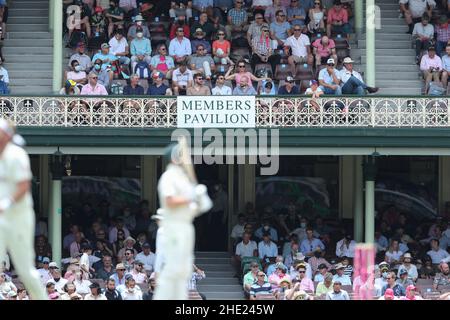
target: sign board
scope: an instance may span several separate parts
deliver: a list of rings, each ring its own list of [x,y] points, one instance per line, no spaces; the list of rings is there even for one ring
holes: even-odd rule
[[[177,126],[180,128],[254,128],[256,119],[255,96],[177,96]]]

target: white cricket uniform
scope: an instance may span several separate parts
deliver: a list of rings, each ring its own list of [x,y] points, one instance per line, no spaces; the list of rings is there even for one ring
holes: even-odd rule
[[[40,281],[40,275],[34,267],[35,254],[34,247],[35,215],[33,209],[33,203],[31,193],[27,192],[20,200],[15,203],[8,209],[0,214],[0,261],[2,261],[8,250],[16,270],[21,280],[32,297],[39,300],[47,300],[48,298]],[[25,151],[21,148],[9,142],[0,156],[0,199],[8,198],[13,196],[17,189],[17,184],[24,181],[31,181],[32,177],[29,158]]]
[[[195,186],[189,179],[181,167],[170,163],[158,182],[158,190],[161,207],[163,210],[164,220],[160,221],[164,231],[164,235],[161,240],[161,245],[164,249],[164,263],[160,274],[157,280],[157,285],[154,298],[156,300],[188,300],[188,292],[186,284],[191,278],[193,271],[195,235],[194,227],[192,222],[197,214],[187,206],[181,206],[175,209],[167,207],[166,201],[167,197],[174,196],[179,196],[195,201]]]

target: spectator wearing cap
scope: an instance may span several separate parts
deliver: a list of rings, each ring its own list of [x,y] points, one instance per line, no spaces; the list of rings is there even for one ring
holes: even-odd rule
[[[120,65],[129,65],[131,60],[128,56],[130,52],[129,47],[127,40],[124,36],[122,30],[116,30],[114,37],[113,37],[109,40],[110,52],[111,54],[116,56],[119,61]]]
[[[258,295],[274,295],[273,290],[271,284],[268,282],[267,277],[263,271],[258,271],[256,275],[256,281],[250,286],[249,295],[250,300],[256,300]]]
[[[389,264],[384,261],[377,266],[376,270],[379,276],[379,277],[375,279],[375,285],[381,288],[383,288],[387,283],[386,277],[387,278],[389,274]]]
[[[270,33],[270,29],[264,25],[261,29],[261,35],[252,39],[251,47],[252,49],[252,56],[251,61],[252,69],[255,70],[256,64],[263,63],[270,63],[272,72],[274,75],[276,65],[279,64],[281,58],[280,55],[274,53],[271,42]]]
[[[287,76],[286,80],[284,85],[279,87],[278,91],[278,95],[296,95],[300,94],[300,90],[298,86],[296,84],[295,86],[295,81],[293,77],[291,76]]]
[[[48,257],[44,257],[42,261],[42,268],[38,269],[37,270],[40,276],[41,282],[42,284],[46,284],[48,280],[52,279],[49,268],[50,259]]]
[[[206,77],[210,81],[212,74],[215,70],[215,64],[210,54],[207,54],[206,47],[202,44],[197,44],[196,49],[196,54],[192,55],[188,58],[188,63],[193,73],[200,73]]]
[[[90,18],[90,22],[92,33],[93,33],[95,37],[104,37],[105,34],[106,36],[106,32],[107,20],[103,12],[103,8],[99,6],[98,6],[94,8],[94,13]]]
[[[322,37],[317,39],[312,43],[314,58],[315,56],[315,62],[316,66],[320,66],[322,64],[326,64],[328,60],[328,59],[332,58],[334,61],[338,61],[337,60],[336,48],[334,40],[327,37],[328,36],[324,36]]]
[[[209,41],[205,39],[206,34],[201,28],[197,28],[193,34],[192,33],[191,46],[191,51],[198,55],[199,54],[198,50],[198,46],[201,45],[203,46],[205,56],[206,54],[210,55],[212,51],[211,45]]]
[[[133,269],[128,273],[132,275],[137,284],[139,284],[146,283],[148,278],[146,273],[144,271],[143,273],[144,267],[144,263],[138,260],[134,260],[133,263]]]
[[[122,261],[125,257],[126,250],[131,250],[133,254],[133,258],[136,254],[137,256],[137,252],[134,248],[135,243],[136,245],[136,241],[133,237],[129,236],[124,240],[124,246],[120,251],[119,249],[118,256],[119,260],[121,260]]]
[[[144,61],[149,65],[151,61],[151,51],[152,53],[151,43],[149,38],[144,37],[143,29],[139,27],[136,30],[136,37],[131,42],[130,46],[131,58],[131,62],[132,70],[135,70],[136,63],[140,61]]]
[[[99,59],[102,61],[102,70],[104,69],[111,68],[111,63],[119,59],[115,55],[111,53],[110,52],[110,45],[107,43],[103,43],[101,46],[101,51],[95,54],[92,59],[92,63]]]
[[[122,297],[122,300],[142,300],[142,292],[139,286],[136,286],[136,282],[132,275],[128,273],[125,277],[125,285],[123,285],[117,286],[117,289],[120,293]]]
[[[190,32],[192,36],[200,27],[204,33],[205,31],[205,38],[209,41],[211,40],[212,36],[212,35],[216,30],[213,25],[213,24],[208,21],[208,17],[206,12],[202,12],[199,17],[198,21],[194,22],[191,27],[191,28]]]
[[[350,298],[346,290],[341,289],[342,284],[344,284],[340,282],[342,281],[336,280],[333,283],[333,290],[329,292],[327,292],[326,296],[326,300],[350,300]]]
[[[342,6],[341,0],[334,0],[334,6],[328,11],[327,16],[327,37],[331,37],[332,33],[342,34],[348,38],[350,31],[350,26],[348,22],[348,13],[346,9]]]
[[[263,95],[276,95],[277,90],[276,89],[274,84],[272,81],[264,80],[258,86],[258,94]]]
[[[420,69],[423,73],[425,81],[425,92],[428,92],[428,89],[431,82],[432,81],[440,82],[440,76],[443,70],[442,61],[440,57],[436,55],[436,51],[434,47],[429,47],[428,53],[423,56],[420,63]]]
[[[114,278],[109,278],[106,283],[106,286],[104,294],[107,300],[122,300],[121,294],[119,292],[116,288],[116,284]]]
[[[231,95],[232,93],[232,88],[229,88],[231,87],[225,85],[225,76],[222,74],[218,74],[215,86],[212,90],[212,95]],[[242,237],[243,229],[245,223],[245,215],[241,215],[237,218],[239,219],[239,223],[233,227],[230,237],[233,238],[235,243],[236,243],[238,239]],[[243,218],[244,220],[244,221],[242,225],[240,223]]]
[[[418,276],[418,272],[416,267],[412,262],[412,257],[410,253],[405,253],[403,256],[403,261],[402,265],[400,265],[397,276],[400,277],[400,273],[404,270],[406,271],[408,275],[408,279],[409,279],[414,282],[417,280]]]
[[[309,293],[302,289],[301,288],[300,282],[297,281],[291,289],[285,291],[285,300],[313,300],[313,293],[309,292]]]
[[[323,257],[323,252],[320,248],[316,248],[314,251],[314,255],[308,260],[308,262],[311,266],[312,270],[312,274],[314,275],[319,272],[320,272],[320,267],[321,267],[325,266],[327,270],[321,273],[325,274],[328,270],[328,268],[332,269],[332,265]]]
[[[436,35],[437,33],[436,42],[436,48],[437,54],[441,57],[442,57],[448,42],[450,39],[450,27],[448,19],[446,15],[442,15],[439,19],[439,24],[436,28]]]
[[[210,88],[206,85],[204,83],[205,78],[204,78],[203,74],[199,73],[196,73],[193,79],[194,83],[192,87],[187,88],[187,95],[196,95],[198,96],[211,95],[211,93]]]
[[[287,267],[281,262],[277,262],[275,265],[275,272],[272,273],[268,278],[268,282],[272,285],[272,289],[277,291],[279,287],[279,283],[284,279],[291,280],[290,275],[286,274],[287,270]]]
[[[123,95],[144,95],[144,89],[143,87],[139,85],[139,76],[136,74],[132,74],[130,77],[130,84],[128,84],[124,87],[123,91]]]
[[[131,41],[136,38],[137,29],[142,29],[143,34],[145,38],[151,39],[151,35],[148,27],[145,23],[144,24],[145,20],[140,14],[135,16],[134,20],[134,24],[131,25],[128,30],[127,37],[128,41]]]
[[[380,300],[397,300],[397,299],[394,294],[394,292],[391,288],[387,288],[389,289],[386,289],[385,293],[379,298],[377,299]]]
[[[328,269],[330,269],[332,268],[330,264],[329,267],[327,264],[323,263],[322,263],[316,268],[317,272],[314,277],[314,282],[320,282],[324,281],[325,277],[328,273]],[[312,257],[311,259],[308,261],[311,261]]]
[[[306,277],[313,280],[312,269],[310,265],[310,264],[305,261],[305,257],[301,252],[297,252],[293,258],[290,269],[290,273],[291,279],[294,279],[298,277],[298,273],[296,267],[300,264],[301,264],[305,265],[306,269]],[[286,259],[286,263],[284,264],[288,265],[287,260],[289,259]]]
[[[310,227],[309,226],[306,230],[306,235],[307,237],[301,243],[300,250],[305,256],[310,257],[314,255],[314,251],[318,248],[322,249],[320,250],[325,250],[325,246],[324,245],[320,239],[314,237],[314,230]]]
[[[184,32],[183,28],[178,27],[176,31],[176,37],[171,40],[169,46],[169,55],[172,56],[176,63],[179,63],[183,61],[186,61],[187,57],[191,55],[192,53],[192,49],[190,40],[184,36]]]
[[[352,283],[351,279],[348,275],[344,274],[345,267],[342,263],[338,263],[335,268],[336,269],[336,273],[333,277],[333,282],[339,281],[342,285],[352,285]]]
[[[232,38],[232,33],[237,32],[243,32],[247,31],[249,27],[247,23],[248,19],[248,15],[243,5],[244,0],[234,0],[234,7],[229,10],[227,14],[227,23],[225,27],[225,32],[228,40]]]
[[[89,285],[90,293],[86,294],[84,298],[84,300],[107,300],[106,296],[103,294],[99,284],[96,282],[94,282]]]
[[[313,281],[309,278],[307,277],[306,272],[306,264],[302,263],[298,263],[295,268],[297,272],[297,275],[296,280],[300,283],[299,285],[301,290],[308,291],[314,293],[314,285]]]
[[[157,48],[157,50],[158,54],[154,55],[151,59],[150,64],[150,68],[153,73],[157,71],[162,73],[164,77],[165,76],[168,77],[174,69],[175,67],[174,61],[172,57],[168,55],[167,46],[164,44],[159,44]]]
[[[441,263],[439,266],[440,272],[436,274],[436,275],[433,282],[433,289],[436,290],[440,290],[440,287],[443,287],[450,286],[450,271],[448,263]]]
[[[377,87],[371,87],[366,85],[363,80],[361,74],[353,69],[353,65],[354,61],[350,57],[346,57],[343,61],[343,67],[340,72],[340,76],[342,89],[342,94],[353,94],[364,95],[366,89],[370,93],[375,93],[380,89]]]
[[[110,278],[114,279],[115,283],[116,287],[117,286],[125,284],[125,277],[126,269],[124,264],[122,263],[118,263],[120,264],[117,264],[115,269],[116,271]]]
[[[316,296],[319,296],[327,294],[329,292],[333,291],[333,276],[331,273],[327,272],[323,277],[323,280],[317,284],[316,292]]]
[[[424,300],[420,295],[417,290],[417,288],[413,285],[415,284],[409,284],[406,288],[406,292],[404,298],[403,296],[399,299],[402,300]]]
[[[156,256],[152,251],[151,253],[151,248],[150,244],[146,242],[142,246],[142,252],[141,252],[136,256],[136,260],[142,262],[144,267],[145,271],[149,272],[153,271]]]
[[[382,294],[383,296],[386,290],[386,289],[390,288],[394,291],[394,295],[398,297],[406,295],[405,294],[405,289],[402,285],[397,283],[396,280],[396,274],[393,272],[389,272],[389,273],[386,279],[387,281],[387,283],[382,289],[381,295]]]
[[[96,270],[95,277],[96,278],[102,279],[105,281],[111,277],[115,272],[115,270],[112,264],[112,257],[109,255],[104,255],[102,258],[102,266]]]
[[[416,51],[416,61],[418,65],[420,60],[422,50],[427,50],[432,45],[434,36],[434,26],[429,23],[430,17],[425,13],[422,17],[420,22],[416,23],[413,30],[412,35],[415,41]]]
[[[186,95],[187,88],[191,87],[193,84],[193,72],[187,68],[187,63],[184,61],[179,64],[179,68],[178,68],[173,71],[172,78],[172,86],[174,95]]]
[[[340,77],[340,73],[335,67],[335,60],[331,58],[327,60],[327,67],[320,70],[318,78],[322,90],[328,95],[342,95],[342,90],[340,85],[341,81]]]
[[[76,53],[75,53],[70,57],[68,65],[70,67],[72,66],[72,62],[73,60],[77,60],[78,61],[82,71],[89,72],[92,66],[91,58],[87,55],[85,53],[85,46],[84,42],[79,42],[77,45],[76,49]]]
[[[401,285],[405,288],[409,287],[407,286],[413,284],[415,283],[410,279],[408,277],[408,271],[405,269],[399,269],[397,283]]]
[[[154,95],[158,96],[167,95],[172,95],[172,91],[167,85],[163,83],[163,79],[164,77],[163,73],[159,71],[155,71],[152,75],[153,83],[149,87],[147,91],[147,95]]]
[[[419,22],[421,17],[426,13],[431,17],[432,15],[432,11],[436,4],[435,0],[400,0],[399,2],[400,6],[400,10],[404,15],[407,24],[409,28],[409,33],[412,33],[414,25],[413,22]]]
[[[108,37],[111,37],[113,33],[115,27],[124,25],[124,13],[123,9],[119,7],[118,2],[118,0],[110,0],[110,4],[109,8],[106,12],[105,15],[108,19]]]
[[[102,84],[98,83],[98,75],[94,72],[90,72],[88,78],[88,84],[84,85],[81,91],[81,95],[108,95],[108,93],[106,89]]]

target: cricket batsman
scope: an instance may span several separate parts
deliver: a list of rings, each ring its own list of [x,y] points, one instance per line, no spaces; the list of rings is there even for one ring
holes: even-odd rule
[[[164,230],[164,235],[161,240],[161,246],[164,250],[164,263],[158,276],[154,300],[188,300],[188,289],[186,285],[192,276],[194,260],[195,233],[193,222],[195,217],[211,209],[212,202],[207,193],[206,186],[197,184],[193,170],[188,149],[181,139],[178,143],[169,147],[166,151],[166,156],[170,162],[161,177],[158,184],[158,191],[162,212],[164,218],[161,222],[161,226]]]
[[[26,152],[16,144],[23,145],[24,141],[19,135],[15,134],[15,130],[14,126],[4,119],[0,119],[0,261],[3,261],[7,251],[8,251],[19,277],[34,300],[46,300],[47,296],[43,287],[40,281],[40,277],[34,266],[35,255],[34,248],[35,214],[34,214],[32,197],[30,193],[32,175],[29,158]]]

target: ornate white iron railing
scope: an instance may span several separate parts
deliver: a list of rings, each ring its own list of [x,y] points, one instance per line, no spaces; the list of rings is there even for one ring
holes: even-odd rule
[[[267,97],[261,96],[256,98],[256,121],[257,127],[450,127],[450,98],[410,97],[342,97],[334,98],[310,99],[303,97]],[[24,97],[2,96],[0,100],[0,117],[10,118],[19,126],[66,127],[132,127],[165,128],[176,127],[177,119],[176,97],[147,97],[143,98],[135,97],[67,97],[63,96],[47,97]]]

